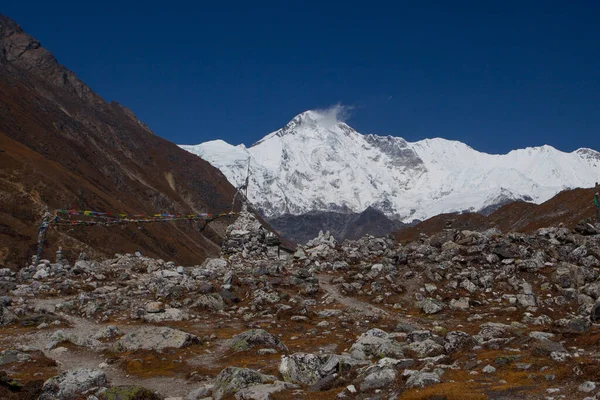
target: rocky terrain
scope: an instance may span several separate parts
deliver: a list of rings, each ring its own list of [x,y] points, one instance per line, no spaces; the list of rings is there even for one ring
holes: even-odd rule
[[[278,249],[277,241],[252,214],[244,212],[227,229],[220,258],[209,258],[199,265],[182,265],[138,254],[118,254],[106,261],[90,260],[84,255],[69,261],[59,252],[55,258],[19,270],[0,269],[0,397],[10,399],[343,399],[600,399],[600,329],[596,323],[600,312],[595,305],[600,295],[600,226],[583,221],[572,230],[560,226],[539,229],[529,234],[447,229],[402,245],[391,238],[368,237],[339,243],[326,232],[291,253]]]

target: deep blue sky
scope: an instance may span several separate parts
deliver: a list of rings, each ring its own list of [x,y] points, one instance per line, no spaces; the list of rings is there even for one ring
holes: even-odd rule
[[[340,103],[354,107],[348,123],[362,133],[390,134],[412,140],[435,136],[460,140],[479,150],[498,153],[521,147],[549,144],[567,152],[583,146],[600,150],[600,3],[596,1],[466,1],[338,2],[239,2],[232,1],[162,2],[5,1],[0,12],[12,18],[106,100],[115,100],[131,109],[159,135],[182,145],[220,138],[232,143],[250,144],[283,125],[299,112]]]

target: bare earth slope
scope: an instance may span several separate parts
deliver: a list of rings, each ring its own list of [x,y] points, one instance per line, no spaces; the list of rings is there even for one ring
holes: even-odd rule
[[[55,59],[39,42],[22,31],[18,24],[0,15],[0,151],[0,264],[7,266],[23,266],[25,258],[34,253],[36,229],[45,208],[69,208],[120,212],[169,213],[189,213],[229,211],[235,190],[220,172],[204,161],[155,135],[128,110],[115,102],[107,103]],[[66,245],[71,252],[85,250],[105,255],[141,249],[145,254],[188,262],[200,262],[208,255],[217,253],[225,222],[213,222],[202,236],[199,223],[148,224],[140,227],[80,227],[50,231],[46,253],[53,253],[58,245]]]
[[[478,231],[496,227],[503,232],[521,232],[530,233],[542,227],[553,226],[563,223],[569,228],[573,228],[582,219],[591,218],[596,214],[593,203],[594,189],[575,189],[561,192],[549,200],[539,205],[525,202],[514,202],[506,205],[487,216],[476,213],[454,214],[442,214],[426,220],[414,226],[405,228],[393,234],[398,241],[413,241],[422,233],[429,235],[439,232],[444,229],[446,221],[451,221],[453,228],[463,230],[474,230]]]

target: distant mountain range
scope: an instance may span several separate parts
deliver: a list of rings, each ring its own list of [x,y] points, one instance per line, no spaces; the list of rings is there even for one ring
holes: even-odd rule
[[[339,234],[348,229],[338,227],[340,220],[348,221],[369,208],[379,211],[392,220],[405,224],[413,224],[440,214],[470,212],[490,214],[503,205],[515,201],[542,203],[563,190],[580,187],[591,187],[600,175],[600,152],[583,148],[567,154],[548,145],[511,151],[503,156],[478,152],[464,143],[437,138],[411,142],[398,137],[361,134],[328,113],[307,110],[293,118],[285,127],[269,134],[249,148],[242,145],[233,146],[221,140],[210,141],[196,145],[180,145],[183,149],[198,155],[222,171],[235,187],[244,184],[249,164],[250,178],[248,197],[259,210],[283,232],[295,230],[290,222],[302,220],[306,229],[302,237],[318,232],[317,226],[329,220],[331,229]],[[347,217],[335,217],[325,214],[330,212],[341,213]]]
[[[233,146],[219,140],[181,147],[198,155],[222,171],[234,186],[242,185],[250,162],[249,198],[267,217],[272,218],[287,214],[298,215],[318,211],[345,211],[359,213],[370,207],[379,210],[389,217],[407,223],[445,213],[469,211],[491,211],[499,205],[518,200],[540,203],[569,188],[591,187],[600,175],[600,152],[583,148],[568,154],[548,146],[516,150],[504,155],[493,155],[479,152],[460,142],[436,138],[423,140],[412,143],[393,136],[362,135],[343,122],[339,122],[326,114],[313,111],[307,111],[292,119],[285,127],[268,135],[249,148],[243,145]]]

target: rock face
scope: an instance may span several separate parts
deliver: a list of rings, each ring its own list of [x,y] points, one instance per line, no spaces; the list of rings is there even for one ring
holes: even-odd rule
[[[184,332],[166,327],[144,327],[129,333],[118,340],[115,345],[115,348],[120,351],[129,351],[142,349],[149,350],[162,350],[168,348],[179,348],[186,347],[190,345],[200,343],[200,339],[197,336]]]
[[[206,162],[156,135],[126,108],[114,102],[106,103],[70,71],[62,65],[35,39],[28,35],[12,20],[0,14],[0,105],[0,140],[3,160],[2,179],[7,179],[7,189],[3,198],[4,207],[0,212],[0,225],[5,226],[0,233],[0,264],[19,269],[23,260],[31,256],[31,243],[35,243],[39,224],[47,206],[51,211],[77,204],[94,211],[141,213],[167,212],[184,214],[229,211],[235,191],[219,171]],[[141,230],[134,225],[96,229],[81,227],[69,230],[59,228],[60,234],[50,232],[43,255],[55,253],[62,245],[64,258],[74,260],[82,250],[92,256],[110,256],[116,252],[132,252],[144,248],[144,254],[156,257],[175,258],[182,263],[200,262],[208,256],[218,256],[217,243],[223,239],[225,227],[230,220],[211,222],[201,233],[201,223],[147,224]],[[27,196],[34,189],[44,202],[36,202]]]

